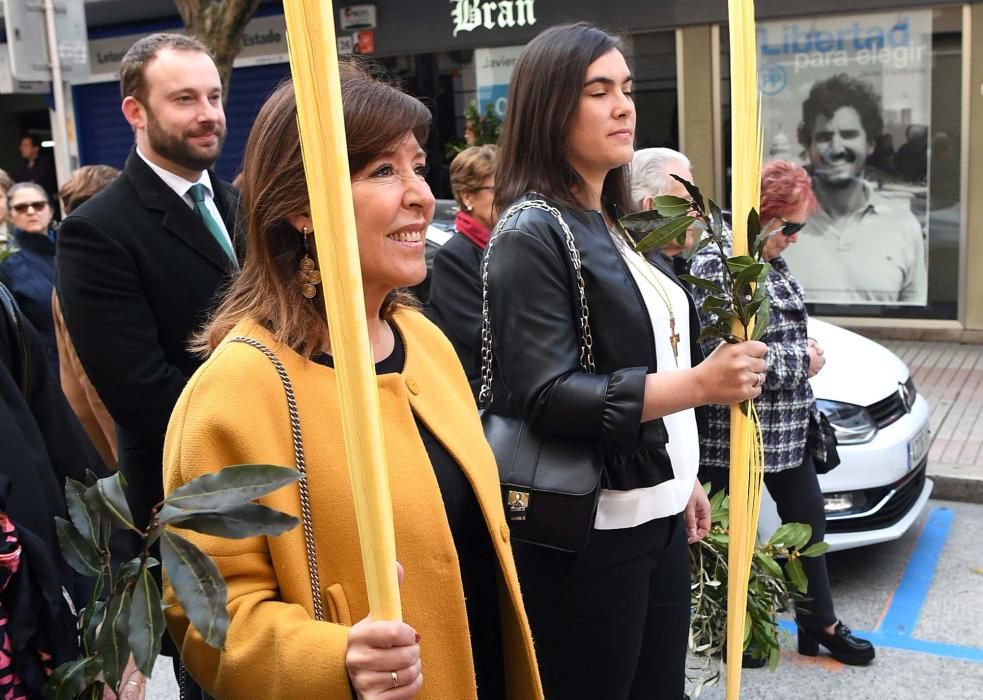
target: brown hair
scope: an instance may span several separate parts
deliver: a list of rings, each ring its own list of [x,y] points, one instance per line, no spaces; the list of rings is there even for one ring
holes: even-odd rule
[[[782,214],[799,207],[804,201],[810,214],[819,206],[813,191],[809,174],[803,167],[792,162],[783,160],[775,160],[765,164],[761,172],[760,217],[763,226],[775,219],[781,218]]]
[[[266,324],[277,340],[305,356],[328,347],[329,340],[322,294],[309,301],[303,297],[297,278],[300,260],[305,256],[304,236],[290,225],[286,218],[309,211],[309,200],[297,123],[295,95],[291,80],[281,83],[260,109],[246,142],[241,175],[242,200],[248,244],[244,265],[208,324],[193,341],[192,349],[207,355],[241,320],[250,319]],[[341,85],[350,172],[354,175],[410,132],[422,146],[426,141],[432,115],[421,102],[371,74],[363,65],[350,60],[340,63]],[[413,304],[410,294],[396,289],[387,296],[380,313],[383,318],[389,319],[398,307]]]
[[[8,190],[14,185],[14,181],[6,171],[0,169],[0,189],[4,194]]]
[[[145,70],[148,64],[157,57],[160,52],[164,50],[201,52],[213,58],[205,45],[196,38],[174,33],[155,33],[139,39],[128,49],[120,64],[120,86],[122,99],[131,96],[146,105],[147,89],[145,81]]]
[[[495,209],[501,213],[526,192],[537,191],[577,211],[585,209],[573,193],[574,189],[584,189],[585,182],[567,158],[567,139],[570,125],[578,109],[584,77],[590,64],[611,50],[620,48],[618,39],[587,23],[554,26],[537,35],[523,50],[516,62],[509,87],[508,102],[500,140],[500,151],[496,176]],[[616,217],[630,211],[628,168],[627,164],[609,171],[603,183],[602,199],[610,214]]]
[[[493,144],[487,144],[480,146],[473,146],[463,150],[455,156],[450,167],[450,183],[454,198],[462,210],[466,207],[461,195],[468,192],[474,192],[478,190],[486,179],[494,175],[497,163],[498,146]]]
[[[99,192],[121,174],[118,169],[107,165],[88,165],[78,168],[59,190],[58,194],[62,201],[64,214],[69,214],[79,206]]]

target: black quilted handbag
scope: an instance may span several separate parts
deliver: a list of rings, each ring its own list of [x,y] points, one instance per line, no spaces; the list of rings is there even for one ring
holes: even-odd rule
[[[488,306],[487,267],[500,225],[493,234],[482,264],[483,305],[482,330],[482,385],[479,395],[485,436],[496,458],[506,514],[514,540],[569,552],[581,551],[586,547],[596,514],[603,463],[597,442],[567,438],[550,438],[539,436],[521,419],[493,414],[486,409],[492,399],[492,337]],[[578,301],[580,312],[581,370],[588,373],[595,373],[587,305],[579,255],[571,232],[558,210],[541,200],[529,200],[513,206],[499,221],[503,222],[522,209],[537,208],[553,214],[564,233],[578,287]]]

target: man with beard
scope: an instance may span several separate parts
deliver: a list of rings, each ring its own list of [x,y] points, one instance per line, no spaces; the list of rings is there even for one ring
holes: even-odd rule
[[[162,449],[169,416],[188,378],[202,361],[187,350],[188,340],[216,303],[216,294],[238,269],[245,240],[237,234],[238,192],[208,171],[219,156],[226,132],[220,75],[205,46],[193,38],[171,34],[153,34],[134,43],[121,62],[122,113],[135,132],[135,143],[120,177],[66,218],[59,232],[57,263],[57,290],[67,328],[85,371],[116,424],[119,468],[128,481],[127,496],[134,518],[141,527],[148,522],[152,507],[162,500]]]
[[[925,304],[927,283],[925,239],[919,222],[912,213],[908,198],[888,195],[863,178],[866,162],[883,130],[878,97],[868,83],[840,74],[815,84],[803,106],[803,119],[799,129],[799,140],[808,155],[814,191],[821,206],[809,219],[805,226],[799,235],[799,243],[784,253],[790,268],[805,289],[808,301],[823,303],[892,304]]]

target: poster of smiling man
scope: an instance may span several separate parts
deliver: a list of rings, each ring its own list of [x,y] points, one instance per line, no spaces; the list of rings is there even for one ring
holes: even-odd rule
[[[927,288],[927,248],[928,138],[931,120],[931,11],[910,11],[759,23],[758,40],[765,159],[787,159],[803,164],[811,174],[819,209],[805,223],[783,256],[806,292],[807,302],[826,304],[926,305]]]

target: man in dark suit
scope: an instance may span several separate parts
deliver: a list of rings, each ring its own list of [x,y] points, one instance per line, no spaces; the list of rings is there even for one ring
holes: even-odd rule
[[[234,225],[239,211],[237,193],[208,170],[219,155],[226,131],[219,73],[203,45],[187,37],[159,34],[140,39],[128,52],[121,64],[122,112],[135,131],[136,143],[119,178],[69,216],[60,228],[57,261],[57,288],[67,326],[85,370],[118,427],[119,466],[129,482],[128,494],[135,519],[147,522],[152,507],[162,499],[161,463],[164,437],[170,413],[187,380],[202,361],[187,350],[188,340],[214,306],[216,294],[238,267],[236,253],[242,246]],[[194,199],[204,184],[204,204]]]
[[[220,75],[205,47],[195,39],[173,34],[156,34],[141,39],[129,49],[121,64],[122,112],[134,131],[136,144],[119,178],[67,217],[58,234],[57,289],[66,324],[84,368],[118,428],[119,468],[128,480],[127,496],[137,523],[147,523],[152,507],[162,499],[162,449],[169,416],[186,382],[202,360],[187,350],[189,339],[215,305],[217,294],[238,268],[244,242],[237,233],[238,193],[209,170],[220,154],[226,131]]]

